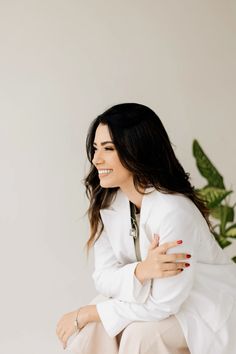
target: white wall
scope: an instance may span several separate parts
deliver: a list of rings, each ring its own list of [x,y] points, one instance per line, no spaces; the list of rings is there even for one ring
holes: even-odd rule
[[[92,257],[87,262],[83,247],[88,235],[87,218],[82,216],[86,210],[87,203],[81,182],[85,169],[85,138],[89,122],[98,114],[113,104],[126,101],[135,101],[149,105],[160,115],[176,148],[176,152],[186,170],[191,172],[194,184],[200,186],[203,181],[199,175],[191,151],[192,138],[197,138],[225,177],[226,184],[236,189],[235,144],[236,32],[236,8],[234,0],[164,0],[134,1],[24,0],[0,0],[0,41],[1,45],[0,138],[1,171],[0,176],[1,302],[0,352],[6,354],[54,354],[63,352],[55,334],[56,323],[63,313],[73,310],[91,300],[95,293],[91,279]],[[226,251],[236,255],[236,246]]]

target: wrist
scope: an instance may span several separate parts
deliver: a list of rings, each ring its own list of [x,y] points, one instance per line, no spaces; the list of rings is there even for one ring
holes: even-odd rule
[[[88,323],[91,322],[99,322],[100,320],[100,319],[97,309],[96,305],[88,305],[88,310],[87,315],[88,315],[87,319]]]
[[[139,262],[136,267],[135,270],[134,274],[141,284],[145,284],[143,283],[148,280],[145,274],[146,273],[145,270],[145,265],[144,261],[140,262]]]

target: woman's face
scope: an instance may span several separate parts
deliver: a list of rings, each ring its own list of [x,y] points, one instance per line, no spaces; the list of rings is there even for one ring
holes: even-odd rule
[[[110,188],[119,187],[124,190],[133,184],[133,178],[132,173],[125,168],[121,163],[114,145],[111,138],[107,125],[99,124],[96,131],[94,142],[94,147],[95,151],[92,162],[97,169],[101,187],[106,188]]]

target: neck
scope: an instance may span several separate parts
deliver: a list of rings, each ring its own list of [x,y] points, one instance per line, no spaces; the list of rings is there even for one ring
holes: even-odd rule
[[[135,189],[134,185],[132,186],[120,188],[125,195],[126,195],[130,202],[131,201],[140,211],[142,202],[143,196],[144,195],[140,193]],[[145,189],[143,188],[139,188],[143,193]]]

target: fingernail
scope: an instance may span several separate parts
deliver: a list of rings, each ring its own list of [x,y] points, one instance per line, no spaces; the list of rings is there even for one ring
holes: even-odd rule
[[[191,255],[190,254],[186,254],[186,258],[191,258]]]
[[[182,240],[178,240],[177,243],[178,244],[182,244],[184,242]]]
[[[188,267],[191,265],[189,263],[185,263],[185,266]]]
[[[184,269],[181,268],[180,271],[182,272]]]

